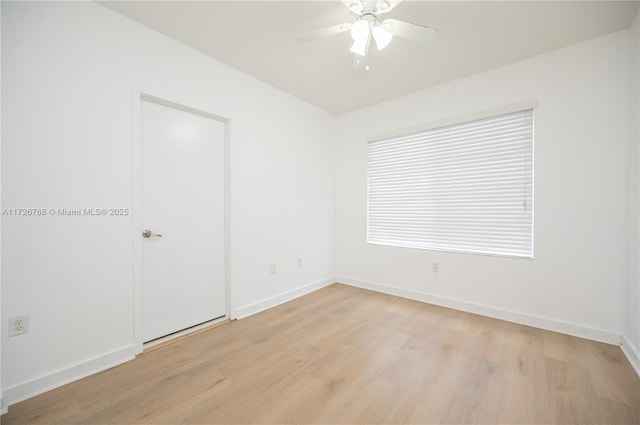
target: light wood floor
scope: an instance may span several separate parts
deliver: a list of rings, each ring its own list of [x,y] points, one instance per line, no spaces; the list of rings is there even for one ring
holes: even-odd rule
[[[336,284],[266,312],[160,346],[130,362],[15,405],[1,419],[3,425],[24,424],[116,424],[323,423],[382,424],[436,423],[581,424],[593,423],[640,424],[640,380],[618,347],[598,343]]]

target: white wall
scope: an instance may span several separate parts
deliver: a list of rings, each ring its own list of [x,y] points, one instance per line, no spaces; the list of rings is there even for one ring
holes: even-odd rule
[[[132,208],[131,85],[162,88],[162,93],[174,93],[191,106],[231,119],[230,139],[231,223],[230,275],[235,313],[242,316],[327,283],[333,274],[334,184],[334,117],[92,2],[2,2],[2,207],[7,208]],[[48,217],[2,217],[2,388],[8,403],[132,357],[133,335],[132,218]],[[30,333],[7,339],[7,317],[30,314]],[[269,263],[277,263],[278,273],[269,275]],[[297,268],[297,258],[303,258],[303,268]]]
[[[627,112],[628,98],[628,34],[625,30],[486,72],[455,81],[343,116],[341,120],[341,139],[337,145],[336,252],[337,280],[441,304],[619,344],[622,331],[626,273],[626,205],[628,130]],[[366,140],[369,135],[401,129],[531,99],[538,100],[535,119],[535,260],[526,260],[368,245],[366,239]],[[440,262],[440,273],[431,273],[431,262]]]
[[[629,153],[628,214],[627,218],[628,226],[628,268],[625,323],[623,347],[627,356],[640,374],[640,11],[635,17],[629,30],[630,44],[630,59],[629,122]]]

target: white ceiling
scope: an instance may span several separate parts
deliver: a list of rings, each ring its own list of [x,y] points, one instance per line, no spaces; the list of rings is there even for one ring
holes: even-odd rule
[[[425,45],[396,37],[384,51],[370,50],[370,71],[353,70],[353,55],[348,51],[352,41],[348,32],[307,45],[298,45],[293,40],[294,36],[339,23],[352,21],[351,14],[340,1],[107,1],[103,5],[258,78],[282,90],[335,114],[345,113],[448,81],[527,58],[584,40],[628,27],[640,3],[631,1],[404,1],[383,17],[404,20],[438,29],[440,33],[433,42]]]

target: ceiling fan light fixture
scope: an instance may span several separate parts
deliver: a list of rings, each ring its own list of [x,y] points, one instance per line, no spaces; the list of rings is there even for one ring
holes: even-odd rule
[[[350,49],[350,51],[358,55],[362,56],[366,56],[367,52],[368,40],[369,42],[368,36],[367,38],[360,40],[355,40],[353,44]]]
[[[369,38],[370,32],[369,23],[365,20],[358,20],[352,25],[351,29],[351,33],[352,39],[356,42],[365,42]]]
[[[376,25],[371,32],[375,41],[378,50],[382,50],[389,44],[393,37],[393,34],[383,25]]]

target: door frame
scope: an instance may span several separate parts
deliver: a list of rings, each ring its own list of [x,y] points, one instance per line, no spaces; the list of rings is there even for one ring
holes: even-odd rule
[[[156,89],[148,90],[136,86],[132,87],[131,110],[132,118],[131,122],[132,172],[132,207],[131,211],[133,267],[133,346],[135,356],[143,352],[143,293],[142,270],[142,241],[141,234],[143,226],[141,208],[142,193],[141,154],[141,104],[142,100],[212,119],[224,124],[224,254],[224,265],[225,317],[229,319],[234,318],[232,304],[230,277],[230,176],[230,140],[229,136],[231,120],[225,117],[208,111],[206,107],[191,107],[195,103]]]

